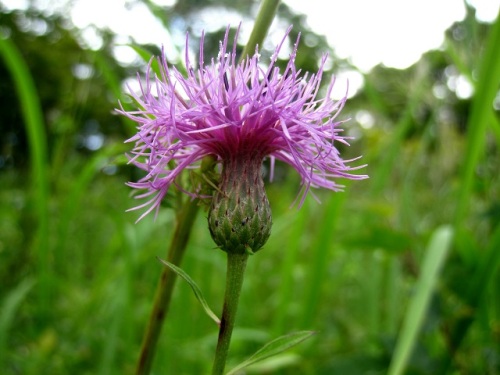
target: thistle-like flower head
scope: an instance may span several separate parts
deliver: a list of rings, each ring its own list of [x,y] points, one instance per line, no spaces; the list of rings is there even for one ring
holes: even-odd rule
[[[345,103],[345,98],[336,102],[330,97],[335,80],[331,80],[324,97],[318,98],[326,56],[322,58],[319,70],[316,74],[301,73],[295,65],[298,43],[298,38],[285,68],[281,71],[276,64],[278,54],[289,32],[275,50],[267,67],[261,67],[258,51],[238,63],[236,53],[236,35],[232,48],[228,47],[229,27],[221,44],[218,57],[206,62],[203,50],[203,36],[200,44],[198,68],[194,67],[186,53],[185,62],[187,70],[186,76],[168,64],[164,55],[159,59],[162,76],[154,77],[150,63],[139,94],[131,93],[140,108],[136,111],[117,111],[138,123],[138,133],[127,141],[136,143],[130,161],[147,173],[139,181],[130,183],[131,187],[145,191],[137,197],[151,199],[136,208],[148,207],[141,217],[157,208],[169,189],[176,184],[176,178],[185,168],[199,168],[201,160],[208,155],[214,155],[223,166],[234,164],[234,160],[253,161],[260,166],[264,158],[270,159],[272,177],[275,159],[290,164],[299,174],[302,181],[300,205],[311,187],[319,187],[337,191],[343,187],[336,182],[337,178],[361,179],[367,176],[353,175],[351,171],[360,168],[347,166],[352,160],[343,160],[337,148],[338,143],[348,144],[348,138],[342,135],[341,123],[335,119]],[[187,191],[195,197],[199,191]]]

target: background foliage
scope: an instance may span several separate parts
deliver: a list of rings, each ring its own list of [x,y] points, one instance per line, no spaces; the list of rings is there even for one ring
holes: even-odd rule
[[[468,7],[466,18],[449,29],[442,49],[425,53],[419,62],[404,71],[378,66],[364,75],[364,87],[348,102],[342,114],[356,139],[344,156],[363,154],[370,180],[349,183],[344,193],[317,192],[322,204],[309,197],[301,211],[290,207],[298,191],[298,178],[286,168],[279,168],[276,180],[267,186],[275,223],[270,241],[249,263],[231,353],[233,360],[246,358],[267,341],[291,331],[309,329],[319,331],[313,339],[288,352],[253,367],[247,373],[308,374],[386,374],[400,356],[406,326],[419,332],[410,342],[413,352],[405,361],[407,374],[500,374],[500,252],[499,107],[500,21],[483,25],[475,19],[473,8]],[[0,305],[0,367],[3,374],[132,374],[161,267],[155,256],[164,257],[174,220],[173,210],[164,208],[155,222],[151,216],[135,225],[136,213],[124,213],[134,203],[124,182],[136,180],[139,172],[124,163],[123,153],[131,147],[122,143],[134,132],[134,125],[113,114],[119,100],[129,105],[122,82],[143,70],[150,55],[159,53],[159,46],[133,44],[139,56],[127,66],[116,59],[117,39],[110,30],[97,30],[103,42],[99,50],[90,49],[65,13],[49,13],[32,6],[23,11],[8,10],[0,4]],[[203,313],[187,285],[179,282],[154,366],[154,374],[207,374],[216,343],[216,327]],[[195,279],[218,314],[223,292],[224,253],[213,249],[204,215],[199,215],[183,267]],[[193,45],[198,44],[201,11],[232,11],[249,21],[259,4],[242,1],[204,1],[188,0],[165,8],[143,0],[169,31],[191,32]],[[275,29],[280,34],[286,25],[293,23],[292,41],[299,31],[303,34],[297,62],[304,71],[315,71],[322,52],[335,56],[323,36],[314,34],[300,16],[281,4]],[[409,307],[421,288],[432,297],[419,325]],[[433,288],[422,281],[429,271],[424,260],[443,253],[445,265],[435,273]],[[206,56],[215,55],[225,24],[206,33]],[[450,250],[444,245],[429,246],[431,238],[440,228],[454,234]],[[357,70],[346,61],[334,58],[327,76],[341,70]],[[458,82],[465,79],[473,86],[473,95],[460,95]]]

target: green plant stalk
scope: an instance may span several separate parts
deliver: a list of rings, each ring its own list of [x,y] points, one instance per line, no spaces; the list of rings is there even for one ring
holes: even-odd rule
[[[259,9],[252,32],[249,38],[249,40],[245,46],[241,56],[241,60],[245,59],[248,55],[252,56],[254,53],[257,46],[260,48],[263,41],[271,25],[278,8],[280,1],[278,0],[263,0]]]
[[[163,267],[163,270],[156,291],[153,307],[141,348],[140,355],[137,363],[136,372],[137,375],[149,375],[154,357],[159,336],[166,316],[168,312],[177,274],[168,267]],[[176,227],[173,238],[168,251],[167,260],[174,265],[178,265],[181,263],[191,231],[199,209],[199,203],[198,199],[192,200],[189,199],[178,213]]]
[[[244,277],[248,254],[234,254],[228,253],[226,283],[226,289],[218,340],[213,367],[212,374],[223,374],[225,366],[235,320],[239,299]],[[253,54],[256,47],[261,45],[270,27],[278,8],[280,0],[263,0],[259,9],[251,35],[240,57],[241,62],[249,55]]]
[[[243,253],[227,253],[227,264],[226,287],[223,309],[217,345],[212,371],[212,375],[222,375],[224,371],[228,352],[235,320],[240,295],[243,282],[245,270],[249,254]]]
[[[157,287],[154,304],[146,332],[143,341],[139,358],[137,363],[136,372],[137,375],[145,375],[149,374],[152,364],[159,335],[166,315],[168,310],[176,277],[176,273],[169,268],[165,267],[162,272],[160,280]],[[177,226],[174,235],[167,257],[167,261],[179,267],[182,260],[190,233],[198,210],[198,200],[194,200],[186,203],[178,214]],[[273,20],[279,4],[279,0],[264,0],[258,13],[249,41],[246,46],[240,60],[249,54],[249,51],[254,51],[256,46],[262,43]],[[230,340],[232,329],[232,324],[228,339]],[[222,364],[222,372],[225,364],[225,358]],[[225,357],[226,357],[229,343],[228,340]]]

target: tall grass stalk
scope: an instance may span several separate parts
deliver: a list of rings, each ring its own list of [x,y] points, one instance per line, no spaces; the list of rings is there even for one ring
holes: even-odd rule
[[[36,265],[38,272],[38,288],[42,316],[49,315],[51,294],[50,279],[53,274],[51,268],[51,256],[49,246],[49,181],[47,141],[42,109],[33,79],[30,72],[28,65],[12,40],[0,37],[0,54],[2,55],[15,86],[22,110],[22,115],[25,123],[30,152],[30,164],[32,173],[31,184],[32,203],[35,208],[36,218],[36,230],[33,236],[32,248],[36,259]]]
[[[464,225],[470,204],[474,183],[476,176],[476,167],[481,157],[484,153],[484,147],[488,122],[491,116],[493,101],[497,93],[500,80],[500,12],[492,27],[486,43],[483,56],[478,67],[479,75],[471,107],[471,112],[467,122],[467,145],[464,158],[459,193],[457,199],[457,207],[455,215],[455,226],[458,230]],[[472,257],[472,254],[461,254],[467,258]]]

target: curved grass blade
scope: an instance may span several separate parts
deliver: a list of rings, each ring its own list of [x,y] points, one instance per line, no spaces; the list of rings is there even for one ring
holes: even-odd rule
[[[260,349],[256,353],[246,360],[238,365],[225,375],[235,375],[239,371],[244,368],[257,362],[261,361],[270,357],[278,354],[296,345],[309,338],[317,332],[311,331],[298,331],[276,338],[278,339],[273,340],[265,345]]]
[[[25,123],[30,153],[30,166],[32,173],[33,201],[36,212],[37,223],[36,240],[33,248],[38,266],[39,286],[38,290],[44,316],[48,315],[51,307],[49,300],[52,292],[50,286],[51,278],[51,255],[49,251],[49,222],[51,215],[49,215],[49,170],[47,138],[42,109],[33,77],[26,62],[18,48],[11,39],[7,39],[0,36],[0,57],[2,57],[14,83],[21,108],[22,115]]]
[[[180,268],[169,262],[161,259],[157,258],[161,263],[168,267],[178,275],[184,279],[191,287],[196,297],[202,306],[207,315],[219,326],[221,322],[217,316],[210,308],[203,295],[200,289],[194,281],[190,277],[187,273]]]

